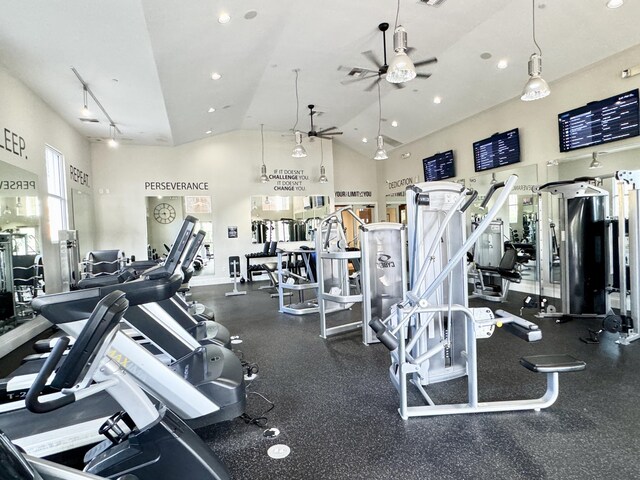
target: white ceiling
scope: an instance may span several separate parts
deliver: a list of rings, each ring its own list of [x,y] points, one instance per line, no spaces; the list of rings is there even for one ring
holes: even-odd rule
[[[239,129],[256,130],[262,122],[267,130],[286,131],[296,123],[295,70],[299,68],[300,130],[309,131],[308,103],[324,113],[316,119],[317,128],[336,126],[345,132],[338,140],[368,156],[374,152],[374,143],[362,144],[361,137],[375,138],[378,126],[377,90],[363,91],[370,81],[341,84],[348,76],[339,66],[372,67],[361,52],[372,50],[378,58],[382,58],[382,39],[377,27],[381,21],[392,24],[387,36],[387,54],[392,54],[392,33],[396,11],[395,0],[208,0],[112,0],[92,3],[85,0],[4,0],[0,20],[0,62],[85,135],[93,139],[109,136],[108,121],[90,104],[100,124],[85,124],[78,120],[82,99],[82,87],[70,69],[75,66],[118,126],[125,142],[152,145],[176,145],[206,137],[207,129],[216,134]],[[382,81],[382,133],[404,144],[519,95],[527,77],[527,59],[534,50],[531,34],[532,6],[529,0],[447,0],[439,7],[428,6],[416,0],[400,0],[399,22],[407,31],[413,61],[436,56],[439,63],[417,69],[433,73],[431,79],[415,79],[399,90]],[[613,10],[605,8],[606,0],[536,0],[537,35],[543,54],[543,77],[550,82],[640,43],[640,2],[627,1],[623,7]],[[227,25],[218,24],[217,15],[225,10],[232,18]],[[496,69],[498,59],[508,59],[508,69]],[[210,79],[215,70],[223,76],[219,81]],[[438,106],[432,102],[436,94],[444,99]],[[493,54],[487,61],[479,57],[484,51]],[[244,17],[250,10],[258,13],[252,20]],[[391,120],[398,120],[398,128],[391,127]]]

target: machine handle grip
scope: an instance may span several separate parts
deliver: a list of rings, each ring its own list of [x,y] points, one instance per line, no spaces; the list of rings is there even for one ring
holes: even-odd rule
[[[474,189],[474,190],[469,191],[468,195],[470,195],[470,197],[468,201],[461,207],[461,212],[464,212],[471,206],[478,196],[478,192]]]
[[[481,205],[481,209],[485,209],[489,201],[495,192],[500,188],[506,187],[505,186],[505,182],[503,181],[491,185],[491,186],[486,196]]]
[[[54,370],[69,344],[70,340],[66,336],[60,338],[54,347],[50,355],[46,360],[33,383],[26,394],[25,401],[26,408],[30,411],[36,413],[46,413],[62,407],[75,401],[75,395],[65,395],[50,401],[40,402],[39,398],[46,385],[46,381]]]

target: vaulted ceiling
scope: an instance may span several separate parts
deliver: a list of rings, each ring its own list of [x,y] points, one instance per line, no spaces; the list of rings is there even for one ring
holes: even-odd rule
[[[95,106],[89,105],[100,123],[81,123],[82,87],[70,68],[77,69],[118,126],[123,142],[152,145],[176,145],[239,129],[287,131],[296,123],[295,73],[298,69],[299,112],[297,129],[309,131],[308,104],[314,104],[322,114],[315,119],[318,128],[336,126],[345,133],[337,140],[370,157],[375,149],[373,140],[364,145],[362,138],[374,139],[378,128],[378,99],[376,89],[365,91],[372,79],[348,83],[348,67],[376,68],[362,52],[371,50],[378,59],[382,59],[382,37],[377,24],[388,21],[387,55],[393,55],[392,36],[397,4],[396,0],[276,0],[112,0],[92,3],[85,0],[6,0],[0,16],[0,62],[92,141],[109,137],[108,122]],[[437,64],[419,67],[417,71],[433,73],[430,79],[414,79],[401,90],[382,80],[382,133],[402,145],[519,95],[527,77],[527,59],[535,50],[532,38],[532,3],[527,0],[446,0],[436,7],[417,0],[400,0],[398,23],[406,28],[413,61],[436,56]],[[607,9],[604,0],[536,0],[536,31],[543,54],[543,76],[549,83],[640,43],[640,2],[627,2],[619,9]],[[221,25],[217,17],[225,11],[232,19]],[[506,69],[497,69],[499,59],[509,62]],[[222,75],[218,81],[211,78],[213,71]],[[442,97],[440,105],[433,102],[434,96]]]

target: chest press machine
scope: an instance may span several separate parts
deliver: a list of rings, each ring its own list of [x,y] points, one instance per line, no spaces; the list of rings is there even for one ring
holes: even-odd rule
[[[491,336],[496,327],[502,327],[524,340],[532,342],[541,339],[541,332],[536,324],[500,310],[494,314],[489,308],[468,308],[466,254],[497,214],[517,181],[517,176],[511,175],[507,181],[492,185],[482,205],[485,209],[496,190],[502,189],[493,206],[471,235],[465,239],[465,212],[475,198],[475,193],[457,183],[447,182],[431,182],[414,185],[407,190],[408,227],[410,268],[410,288],[402,302],[393,307],[390,315],[383,320],[375,318],[369,323],[382,343],[391,351],[390,378],[400,394],[400,415],[405,420],[413,416],[424,416],[521,410],[538,410],[554,404],[559,392],[559,373],[585,369],[585,363],[567,355],[541,355],[522,358],[520,363],[531,371],[547,373],[547,390],[542,397],[535,399],[480,402],[478,394],[477,340]],[[424,387],[462,377],[467,377],[467,402],[436,405]],[[412,384],[422,396],[427,405],[409,405],[409,390]]]

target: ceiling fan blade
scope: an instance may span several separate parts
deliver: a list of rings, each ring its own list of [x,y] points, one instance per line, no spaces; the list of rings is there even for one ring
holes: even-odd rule
[[[359,81],[371,78],[376,75],[378,75],[378,72],[369,71],[367,70],[365,74],[362,75],[357,77],[353,76],[345,79],[340,82],[340,83],[344,85],[353,83]]]
[[[431,58],[416,62],[414,62],[414,66],[417,67],[426,65],[438,62],[436,57],[433,57]]]
[[[376,86],[379,81],[380,83],[381,78],[379,75],[368,87],[363,90],[366,91],[371,91]]]
[[[319,130],[317,133],[319,134],[323,134],[330,133],[330,130],[334,130],[338,128],[335,126],[333,126],[331,127]]]
[[[433,74],[429,73],[417,73],[416,76],[416,78],[421,78],[428,79]]]
[[[405,88],[405,84],[403,83],[392,83],[391,85],[395,88],[397,89],[401,89]],[[388,83],[390,83],[389,81]]]
[[[373,52],[374,51],[369,50],[361,53],[377,67],[380,68],[382,64],[380,62],[376,56]]]
[[[327,139],[332,139],[334,135],[341,135],[344,133],[342,132],[333,132],[335,133],[323,134],[318,134],[318,138]]]

